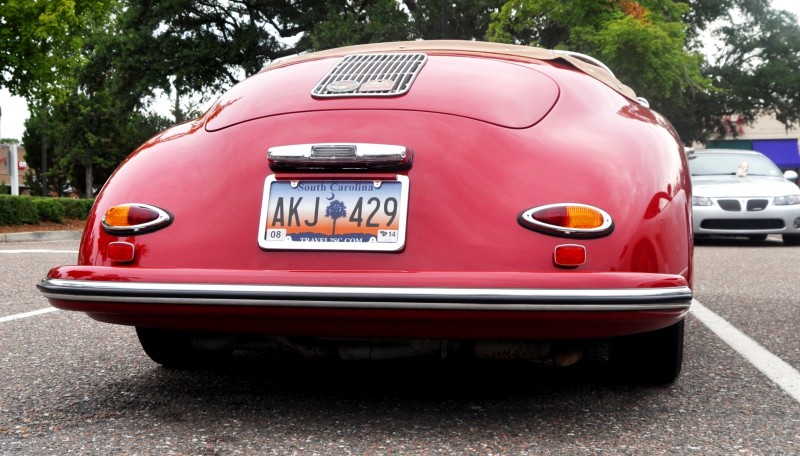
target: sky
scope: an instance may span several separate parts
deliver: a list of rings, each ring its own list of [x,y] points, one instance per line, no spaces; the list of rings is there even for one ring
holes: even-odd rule
[[[29,114],[25,100],[19,97],[12,97],[5,88],[0,91],[0,138],[12,138],[21,139],[24,129],[24,122],[28,118]],[[800,1],[796,0],[772,0],[771,4],[774,8],[788,11],[794,13],[796,17],[800,18]]]

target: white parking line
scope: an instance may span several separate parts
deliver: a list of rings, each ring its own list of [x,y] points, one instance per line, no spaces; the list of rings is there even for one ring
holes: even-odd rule
[[[800,372],[796,369],[769,351],[752,339],[740,331],[724,319],[694,300],[691,306],[690,312],[717,335],[794,399],[800,403]]]
[[[0,317],[0,323],[3,323],[11,321],[25,318],[39,315],[44,314],[51,312],[57,311],[58,309],[51,307],[45,308],[33,311],[12,315],[4,317]]]
[[[16,249],[18,250],[0,250],[0,254],[6,253],[11,254],[37,253],[63,253],[76,254],[79,252],[76,250],[58,250],[36,249],[30,249],[22,250]]]

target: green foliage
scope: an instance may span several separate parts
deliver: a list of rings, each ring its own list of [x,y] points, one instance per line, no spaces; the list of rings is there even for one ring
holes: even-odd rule
[[[50,198],[23,196],[0,195],[0,225],[12,225],[37,224],[42,221],[61,223],[66,219],[86,220],[93,204],[93,200],[89,199]]]
[[[800,85],[800,37],[797,21],[785,13],[771,9],[768,0],[575,0],[568,2],[557,0],[509,0],[493,17],[486,37],[493,41],[510,42],[577,51],[592,55],[604,61],[620,79],[650,101],[651,105],[669,118],[685,141],[704,140],[715,133],[723,116],[738,113],[751,121],[757,114],[771,114],[788,126],[800,123],[800,106],[797,89]],[[709,30],[721,45],[709,60],[701,53],[704,43],[700,37]]]
[[[39,216],[36,206],[32,197],[16,196],[0,195],[0,225],[36,224],[40,221]]]
[[[644,1],[624,0],[601,2],[590,0],[577,0],[568,3],[556,0],[510,0],[494,15],[488,34],[489,40],[537,45],[543,47],[576,51],[592,55],[607,64],[621,80],[650,102],[653,107],[672,119],[681,136],[688,141],[696,136],[693,117],[695,94],[713,92],[711,81],[702,74],[702,56],[687,49],[686,27],[681,17],[689,11],[687,4],[671,0],[654,0]]]
[[[771,114],[786,125],[797,125],[800,121],[800,57],[800,30],[797,19],[785,12],[771,9],[767,0],[731,0],[736,12],[724,25],[713,30],[713,35],[721,45],[710,60],[706,72],[720,90],[712,102],[724,114],[741,113],[749,120],[762,113]]]
[[[670,119],[686,142],[712,135],[722,116],[740,112],[747,119],[770,112],[787,125],[800,124],[800,106],[797,89],[800,85],[800,30],[795,19],[769,7],[769,0],[473,0],[443,2],[437,0],[125,0],[0,0],[0,83],[16,94],[27,96],[32,114],[23,140],[29,150],[30,179],[46,194],[72,188],[89,195],[101,185],[121,160],[140,143],[168,125],[168,120],[149,113],[148,99],[163,91],[175,99],[174,121],[183,121],[192,109],[179,104],[189,96],[205,101],[280,57],[339,46],[380,41],[448,38],[507,42],[583,52],[601,59],[625,82]],[[710,31],[722,45],[710,60],[700,53],[703,31]]]
[[[391,41],[402,41],[412,39],[414,34],[407,17],[395,0],[378,0],[374,2],[364,2],[356,7],[352,5],[343,12],[331,10],[323,22],[317,25],[310,35],[311,46],[318,50],[361,43]]]
[[[12,93],[28,97],[35,96],[43,97],[46,92],[59,84],[63,79],[73,77],[76,71],[83,63],[81,52],[85,31],[98,21],[106,20],[109,7],[113,0],[60,0],[42,1],[20,0],[5,0],[0,3],[0,16],[2,23],[0,30],[0,72],[1,84],[9,89]]]
[[[56,202],[54,199],[46,198],[33,198],[32,200],[36,209],[40,221],[48,221],[58,223],[62,223],[64,219],[64,207]]]
[[[413,27],[413,34],[415,39],[442,39],[485,40],[492,13],[498,10],[506,1],[502,0],[467,0],[455,2],[450,1],[444,2],[446,21],[442,22],[442,0],[403,0],[403,5],[409,13],[408,23]]]
[[[27,123],[23,139],[29,152],[26,158],[30,171],[28,181],[40,188],[43,184],[43,167],[41,150],[45,148],[47,160],[47,194],[54,193],[60,195],[70,188],[79,194],[90,196],[100,187],[124,158],[150,137],[171,124],[168,120],[156,115],[146,115],[139,112],[121,112],[105,90],[90,96],[78,92],[44,110],[33,109]]]
[[[62,206],[64,210],[64,216],[66,219],[79,220],[85,220],[88,216],[94,203],[94,199],[87,199],[83,198],[79,199],[69,198],[57,198],[53,200],[59,203],[58,204]]]

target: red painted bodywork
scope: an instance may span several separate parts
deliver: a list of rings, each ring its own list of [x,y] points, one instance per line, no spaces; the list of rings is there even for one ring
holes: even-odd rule
[[[77,265],[54,268],[47,277],[74,280],[352,286],[583,288],[692,286],[691,199],[685,156],[675,132],[661,116],[563,62],[430,52],[429,59],[408,94],[401,97],[314,99],[309,91],[337,58],[312,59],[262,72],[235,87],[198,120],[168,129],[142,146],[121,165],[98,196],[83,237]],[[260,250],[257,240],[263,183],[272,172],[267,165],[267,149],[272,146],[332,142],[397,144],[414,150],[412,167],[398,173],[408,175],[410,186],[406,247],[398,253],[287,251]],[[479,338],[574,338],[603,337],[655,330],[683,319],[686,310],[647,312],[494,312],[280,308],[236,306],[167,306],[156,304],[121,304],[50,298],[55,307],[82,311],[101,321],[168,328],[326,336]],[[534,206],[565,202],[583,203],[603,209],[614,219],[614,231],[606,237],[578,240],[551,236],[524,228],[516,221],[520,212]],[[109,207],[125,203],[146,203],[172,212],[175,221],[165,229],[137,236],[112,236],[101,229],[101,218]],[[574,268],[558,268],[552,259],[555,246],[574,243],[586,246],[586,263]],[[108,244],[117,240],[135,244],[135,260],[117,264],[108,258]],[[381,177],[387,173],[359,173],[364,177]]]

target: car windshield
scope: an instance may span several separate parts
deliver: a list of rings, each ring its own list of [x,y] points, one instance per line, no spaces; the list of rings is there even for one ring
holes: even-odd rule
[[[783,175],[780,170],[770,159],[763,155],[732,153],[698,153],[689,156],[689,167],[693,176],[712,175],[748,175],[771,176],[779,177]]]

